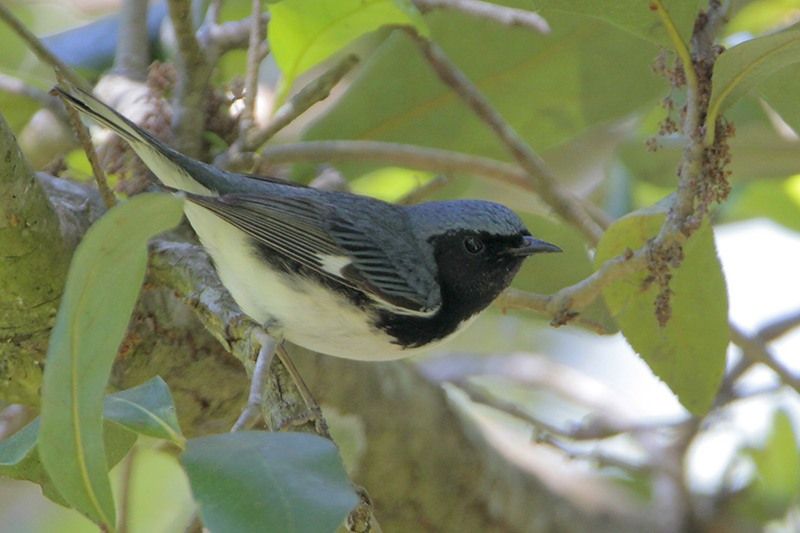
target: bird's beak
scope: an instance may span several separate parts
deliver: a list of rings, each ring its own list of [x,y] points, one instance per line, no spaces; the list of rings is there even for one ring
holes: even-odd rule
[[[559,247],[553,244],[540,240],[536,239],[531,236],[525,236],[524,241],[522,246],[515,248],[511,248],[507,250],[508,253],[515,256],[526,256],[538,253],[549,253],[562,252],[563,250]]]

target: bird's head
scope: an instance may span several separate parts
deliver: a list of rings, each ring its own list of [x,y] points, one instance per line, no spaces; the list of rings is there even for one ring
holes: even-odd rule
[[[442,202],[428,202],[410,208],[411,223],[418,238],[432,248],[443,297],[457,300],[461,306],[470,307],[473,314],[488,306],[511,282],[526,258],[537,253],[561,252],[559,247],[533,237],[516,214],[504,206],[490,202],[474,200],[462,200]]]

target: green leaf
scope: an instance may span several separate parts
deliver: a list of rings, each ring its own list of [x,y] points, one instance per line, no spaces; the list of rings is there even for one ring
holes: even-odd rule
[[[36,442],[39,430],[39,418],[36,418],[23,428],[4,440],[0,441],[0,476],[9,477],[15,479],[29,480],[43,486],[45,482],[49,481],[46,474],[41,466],[36,448]]]
[[[503,27],[486,20],[448,11],[436,11],[425,15],[435,40],[521,136],[540,152],[568,140],[595,124],[618,119],[654,102],[664,91],[663,83],[652,74],[650,65],[658,47],[595,20],[555,13],[547,19],[553,28],[552,35],[544,36],[518,28]],[[347,91],[305,134],[307,140],[348,139],[392,141],[454,150],[506,160],[511,156],[494,134],[435,74],[413,42],[402,32],[394,32],[365,63]]]
[[[784,180],[762,180],[754,181],[743,187],[735,188],[723,211],[725,221],[766,217],[795,231],[800,233],[800,174]]]
[[[607,304],[629,343],[656,375],[666,383],[686,408],[694,414],[704,414],[711,406],[723,375],[728,338],[728,302],[725,282],[715,247],[712,229],[707,222],[683,245],[684,259],[680,266],[672,272],[670,287],[673,292],[671,300],[672,312],[669,322],[664,327],[660,327],[655,316],[654,302],[659,288],[653,285],[643,291],[644,282],[647,272],[635,272],[606,286],[603,292]],[[637,249],[657,234],[666,216],[667,206],[663,203],[654,207],[632,213],[616,221],[606,232],[599,243],[595,260],[596,267],[611,258],[624,253],[626,249]]]
[[[759,88],[759,92],[766,101],[796,132],[800,132],[800,108],[797,97],[800,92],[800,65],[792,65],[770,76]]]
[[[272,52],[284,76],[281,93],[285,97],[285,92],[299,75],[326,60],[358,37],[388,25],[400,25],[411,26],[421,33],[428,33],[421,17],[409,0],[285,0],[270,5],[271,15],[269,37]]]
[[[295,433],[239,432],[191,439],[187,443],[187,449],[181,456],[181,461],[188,475],[194,496],[199,505],[204,524],[212,531],[231,533],[258,531],[278,531],[286,533],[317,531],[334,531],[359,500],[346,474],[335,445],[330,441],[315,435]]]
[[[800,61],[800,30],[795,29],[753,39],[726,50],[718,59],[714,67],[712,96],[710,101],[706,124],[712,126],[720,113],[780,69]]]
[[[756,465],[756,477],[743,496],[747,499],[747,506],[765,522],[783,517],[790,506],[798,502],[800,491],[800,441],[794,431],[791,419],[785,411],[779,409],[774,416],[772,431],[763,448],[750,450],[750,454]]]
[[[616,0],[608,2],[599,2],[595,0],[539,0],[536,4],[539,9],[563,11],[600,19],[637,36],[661,45],[672,46],[664,25],[655,10],[651,9],[651,1],[639,0]],[[684,42],[689,43],[695,19],[701,6],[706,3],[698,0],[662,0],[661,3],[669,14],[672,24]]]
[[[769,124],[753,121],[746,124],[735,119],[736,135],[728,141],[733,155],[729,168],[732,173],[730,180],[734,185],[745,181],[760,180],[767,178],[782,178],[797,173],[800,168],[800,152],[797,148],[797,142],[781,137]],[[685,138],[678,136],[659,139],[660,148],[655,152],[648,151],[643,141],[639,139],[627,142],[621,146],[619,154],[626,167],[637,180],[644,180],[674,189],[675,173],[686,145]],[[741,104],[753,99],[748,96]],[[728,114],[735,114],[733,109]]]
[[[89,229],[73,256],[64,292],[51,336],[43,379],[41,419],[38,447],[42,462],[61,495],[76,509],[106,528],[114,528],[114,506],[107,474],[106,453],[102,437],[103,395],[111,367],[124,334],[145,273],[147,254],[146,244],[149,238],[176,225],[182,214],[182,201],[169,194],[141,194],[113,208]]]
[[[157,376],[142,385],[106,396],[104,403],[104,417],[117,423],[137,433],[171,441],[182,448],[186,440],[182,435],[176,415],[173,401],[168,387],[161,377]]]
[[[44,495],[56,503],[68,507],[68,502],[63,498],[55,487],[41,464],[37,448],[37,441],[41,419],[37,418],[13,435],[0,442],[0,476],[16,479],[32,481],[40,486]],[[136,440],[136,435],[114,423],[106,422],[104,426],[104,440],[108,458],[108,468],[110,469],[120,461],[127,453]]]

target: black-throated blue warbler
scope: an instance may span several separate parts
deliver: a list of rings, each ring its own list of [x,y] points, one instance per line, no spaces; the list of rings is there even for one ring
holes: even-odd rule
[[[227,172],[176,152],[88,93],[74,88],[55,87],[67,103],[120,135],[166,187],[182,191],[186,198],[185,215],[213,260],[222,282],[245,313],[293,343],[326,354],[359,360],[387,360],[406,356],[452,336],[490,304],[509,285],[526,257],[536,253],[561,251],[557,246],[533,238],[517,215],[503,205],[477,200],[430,202],[405,207],[347,193],[324,191],[268,178],[258,178]]]

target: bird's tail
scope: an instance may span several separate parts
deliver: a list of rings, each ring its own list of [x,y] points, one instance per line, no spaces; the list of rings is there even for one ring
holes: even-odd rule
[[[157,142],[153,137],[116,111],[84,90],[74,87],[67,89],[61,86],[54,86],[53,91],[63,98],[66,102],[77,110],[93,119],[100,124],[112,130],[123,138],[129,143],[150,143]]]
[[[148,167],[165,186],[202,195],[211,194],[211,190],[215,188],[212,183],[203,183],[203,179],[208,173],[206,165],[190,159],[169,147],[107,105],[82,89],[58,85],[53,88],[53,92],[61,96],[67,104],[118,134],[126,141]]]

